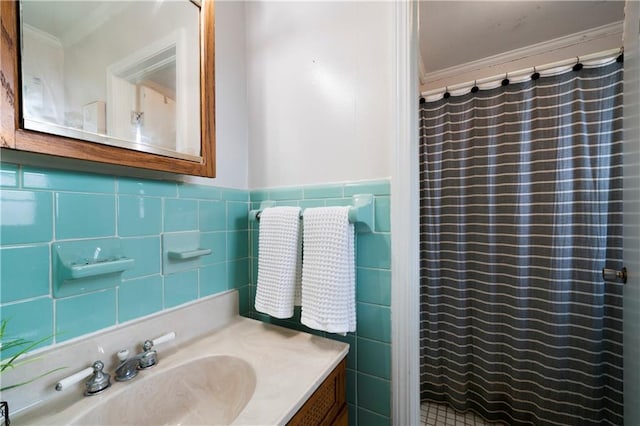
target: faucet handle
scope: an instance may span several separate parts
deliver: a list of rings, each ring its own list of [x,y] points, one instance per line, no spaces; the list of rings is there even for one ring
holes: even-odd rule
[[[85,382],[85,396],[88,396],[96,394],[106,389],[111,385],[110,380],[110,375],[103,372],[104,364],[99,360],[93,363],[92,367],[88,367],[76,373],[57,382],[55,388],[57,391],[61,391],[74,384],[79,382],[86,377],[90,375],[92,376]]]
[[[157,351],[153,347],[153,341],[150,340],[146,340],[143,345],[143,352],[140,356],[139,363],[139,369],[146,369],[152,367],[157,364]]]
[[[176,336],[176,332],[171,332],[164,335],[158,337],[152,340],[146,340],[143,344],[143,352],[140,358],[139,364],[139,368],[144,369],[149,368],[157,364],[158,361],[157,352],[153,347],[156,345],[164,343],[173,340]]]
[[[176,333],[174,332],[170,332],[166,334],[158,337],[152,340],[151,343],[154,346],[170,341],[176,338]]]
[[[119,360],[119,361],[123,362],[128,359],[130,353],[128,349],[122,349],[116,353],[116,355]]]
[[[104,364],[99,360],[94,362],[92,366],[93,370],[93,374],[85,383],[85,395],[87,396],[94,395],[106,389],[111,385],[110,378],[109,374],[103,372]]]

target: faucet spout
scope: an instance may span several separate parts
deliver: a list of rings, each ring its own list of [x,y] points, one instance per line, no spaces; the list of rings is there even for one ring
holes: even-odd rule
[[[135,356],[122,361],[115,371],[115,381],[127,381],[133,379],[138,373],[139,356]]]
[[[115,371],[115,381],[127,381],[132,379],[137,376],[139,370],[149,368],[153,366],[157,363],[157,352],[152,348],[154,343],[150,340],[146,340],[143,345],[143,352],[129,358],[129,351],[125,349],[117,353],[118,358],[122,361]]]

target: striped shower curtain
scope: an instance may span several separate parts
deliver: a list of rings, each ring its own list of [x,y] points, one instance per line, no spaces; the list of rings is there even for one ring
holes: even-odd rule
[[[615,63],[421,104],[420,178],[421,182],[421,399],[447,403],[461,411],[473,410],[489,420],[510,424],[561,425],[622,424],[623,407],[622,340],[622,284],[603,281],[602,268],[622,268],[622,63]]]

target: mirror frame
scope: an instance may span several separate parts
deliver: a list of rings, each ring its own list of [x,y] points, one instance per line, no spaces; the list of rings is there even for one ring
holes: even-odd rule
[[[215,45],[214,0],[202,0],[200,7],[200,69],[201,91],[200,95],[201,135],[201,161],[192,161],[143,152],[24,129],[22,125],[21,108],[20,53],[18,0],[0,1],[1,44],[0,49],[0,81],[3,93],[0,97],[0,147],[16,150],[111,164],[194,176],[215,177],[216,166],[215,141]]]

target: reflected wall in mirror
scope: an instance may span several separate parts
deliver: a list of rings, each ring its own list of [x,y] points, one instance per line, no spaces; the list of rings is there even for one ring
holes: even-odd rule
[[[153,1],[93,1],[21,0],[20,28],[21,34],[22,109],[24,128],[37,131],[189,160],[200,161],[200,8],[189,0]]]

